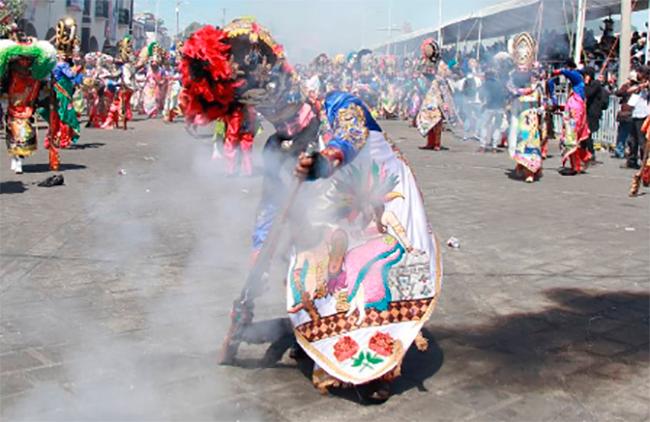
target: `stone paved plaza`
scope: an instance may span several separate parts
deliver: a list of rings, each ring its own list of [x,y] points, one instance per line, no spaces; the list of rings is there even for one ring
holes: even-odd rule
[[[559,176],[557,145],[553,144],[543,180],[531,185],[513,179],[508,154],[478,154],[476,142],[463,143],[447,133],[443,141],[448,150],[435,153],[418,151],[423,139],[403,122],[381,123],[411,162],[423,193],[432,225],[442,242],[454,235],[461,241],[460,249],[444,248],[445,274],[440,302],[425,330],[431,347],[425,353],[409,350],[391,400],[380,406],[363,405],[350,389],[324,397],[311,387],[308,363],[296,364],[283,350],[263,345],[242,345],[238,366],[217,366],[217,349],[229,322],[230,305],[246,277],[249,238],[262,178],[224,179],[219,163],[210,160],[210,138],[192,139],[181,124],[165,125],[160,120],[135,122],[129,131],[84,130],[78,147],[61,153],[65,186],[42,188],[35,184],[49,175],[46,153],[42,150],[27,161],[21,177],[10,172],[8,157],[0,162],[0,290],[0,403],[2,420],[94,420],[343,421],[647,421],[650,417],[650,196],[626,197],[632,173],[601,152],[602,164],[577,177]],[[284,288],[278,275],[256,311],[259,320],[283,317]]]

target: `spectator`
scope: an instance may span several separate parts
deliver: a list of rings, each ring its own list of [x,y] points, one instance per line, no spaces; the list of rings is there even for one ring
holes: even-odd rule
[[[595,79],[595,72],[593,68],[585,68],[585,90],[587,114],[587,118],[590,134],[587,140],[587,149],[592,155],[591,162],[596,164],[593,136],[600,128],[600,122],[603,111],[607,109],[609,102],[608,93],[603,87],[599,80]]]
[[[478,62],[474,59],[469,59],[469,72],[463,80],[462,83],[462,91],[464,107],[464,140],[468,140],[468,135],[472,137],[477,137],[477,125],[480,109],[480,105],[479,90],[481,86],[481,81],[478,74]]]
[[[485,152],[488,147],[492,148],[492,152],[496,152],[497,144],[501,137],[500,129],[504,116],[507,97],[508,93],[504,82],[496,77],[494,70],[488,70],[485,75],[486,79],[479,91],[480,96],[483,106],[483,110],[480,121],[480,145],[479,152]]]
[[[618,124],[618,128],[616,145],[614,153],[612,157],[621,159],[625,158],[625,152],[628,138],[632,130],[632,113],[635,108],[628,104],[631,95],[629,91],[638,84],[636,71],[632,71],[629,78],[619,89],[615,91],[615,95],[619,98],[620,107],[616,117]]]
[[[629,96],[627,104],[633,108],[631,115],[632,124],[630,128],[630,134],[629,153],[626,164],[623,167],[634,169],[640,169],[638,158],[643,156],[643,149],[645,140],[641,128],[646,117],[650,114],[649,95],[648,89],[649,83],[648,79],[650,71],[645,65],[637,71],[638,84],[629,87],[626,91]]]

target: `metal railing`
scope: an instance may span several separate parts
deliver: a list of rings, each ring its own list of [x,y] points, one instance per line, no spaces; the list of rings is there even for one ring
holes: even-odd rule
[[[608,108],[603,112],[600,123],[600,127],[598,131],[592,135],[594,141],[594,145],[599,146],[602,148],[607,148],[615,145],[617,136],[618,124],[616,117],[619,107],[619,98],[610,94]],[[556,114],[553,119],[555,132],[559,136],[562,130],[562,115]],[[559,104],[566,104],[566,93],[558,93],[557,96]]]
[[[598,145],[599,144],[603,147],[614,146],[616,142],[618,127],[618,123],[616,119],[616,116],[619,109],[619,98],[613,95],[609,96],[609,104],[607,109],[603,113],[600,124],[600,128],[593,136],[594,144]]]

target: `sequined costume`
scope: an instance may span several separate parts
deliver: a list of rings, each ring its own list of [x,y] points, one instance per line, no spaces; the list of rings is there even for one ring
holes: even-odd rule
[[[143,109],[145,114],[150,118],[155,118],[162,112],[165,95],[165,88],[166,82],[162,66],[164,59],[164,53],[161,47],[155,41],[144,49],[140,59],[147,63],[146,72],[146,77],[142,93]]]
[[[119,53],[116,61],[118,69],[112,76],[115,84],[115,90],[108,114],[105,121],[102,126],[103,129],[112,129],[121,125],[124,130],[126,130],[128,121],[132,120],[133,116],[131,102],[131,98],[136,87],[135,80],[136,67],[133,62],[132,51],[132,42],[130,36],[127,36],[118,43]]]
[[[409,166],[399,151],[389,143],[363,101],[348,93],[337,91],[326,94],[321,114],[300,95],[294,83],[293,73],[281,49],[263,27],[251,20],[236,20],[221,30],[206,26],[191,36],[185,45],[183,62],[185,111],[189,123],[210,121],[225,116],[238,101],[253,105],[276,129],[264,147],[265,179],[254,235],[254,249],[264,245],[279,208],[284,201],[296,157],[311,145],[320,143],[308,180],[290,218],[289,230],[293,246],[286,282],[287,309],[298,344],[316,362],[312,380],[321,391],[331,387],[393,379],[399,375],[402,359],[433,310],[440,293],[442,271],[439,247],[429,229],[421,195]],[[198,70],[196,64],[206,60],[213,64],[206,70]],[[234,79],[230,63],[235,63],[241,72]],[[209,39],[211,52],[202,48]]]
[[[75,34],[76,24],[73,18],[66,17],[58,20],[55,42],[58,61],[52,72],[50,88],[51,88],[51,101],[49,107],[38,110],[42,116],[49,124],[48,134],[45,139],[45,146],[49,151],[49,157],[50,169],[54,171],[58,170],[60,162],[59,150],[68,148],[72,143],[76,143],[80,135],[80,126],[77,114],[73,105],[74,86],[81,83],[82,74],[78,72],[78,68],[71,65],[73,50],[77,42]]]
[[[182,111],[180,108],[179,98],[182,87],[180,80],[180,75],[175,68],[171,68],[167,75],[167,90],[166,92],[163,110],[163,117],[165,122],[173,122],[176,117],[182,115]]]
[[[629,192],[629,197],[635,197],[638,195],[641,185],[645,187],[650,186],[650,116],[645,119],[641,129],[641,131],[644,135],[645,139],[645,144],[644,151],[641,163],[641,167],[635,174],[632,181]]]
[[[508,142],[510,156],[516,163],[515,174],[522,177],[528,183],[532,183],[542,175],[542,158],[540,128],[540,117],[538,113],[542,110],[543,100],[541,93],[533,77],[532,66],[536,52],[536,42],[528,33],[522,33],[514,37],[511,55],[517,67],[510,75],[507,87],[513,97],[511,105],[511,121]]]
[[[86,65],[86,72],[84,76],[83,83],[88,112],[88,122],[86,127],[100,128],[106,121],[113,99],[113,93],[109,86],[112,82],[111,77],[114,73],[114,59],[110,56],[102,53],[95,52],[86,54],[84,58]]]
[[[441,81],[436,75],[437,65],[440,55],[440,51],[436,42],[430,38],[423,42],[421,48],[423,56],[423,73],[430,82],[429,88],[422,101],[420,109],[415,120],[417,129],[422,136],[427,138],[427,144],[422,149],[441,150],[441,139],[443,127],[445,101],[442,94]]]
[[[32,154],[37,148],[37,136],[34,124],[34,113],[38,96],[42,85],[42,81],[46,79],[56,62],[56,52],[53,46],[47,42],[26,37],[17,31],[11,39],[0,40],[0,90],[7,92],[8,106],[4,118],[7,150],[11,158],[11,168],[17,173],[22,173],[22,160]]]
[[[587,120],[587,116],[583,76],[577,71],[564,69],[556,72],[562,74],[569,80],[571,89],[568,97],[563,107],[561,146],[562,150],[562,164],[564,165],[569,161],[571,168],[568,174],[577,174],[583,172],[588,165],[592,155],[587,148],[586,142],[589,137],[590,132]]]

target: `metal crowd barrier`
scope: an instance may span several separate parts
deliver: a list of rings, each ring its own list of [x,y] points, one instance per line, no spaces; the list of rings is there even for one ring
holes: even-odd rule
[[[603,112],[600,123],[600,128],[593,136],[595,148],[604,148],[606,149],[615,146],[618,127],[618,123],[615,118],[619,108],[619,98],[610,94],[608,108]],[[555,115],[553,121],[554,123],[555,133],[559,135],[562,129],[562,115]],[[558,93],[557,96],[559,104],[566,104],[566,93]]]
[[[595,146],[600,145],[602,148],[606,148],[615,146],[616,142],[618,128],[618,124],[616,117],[619,107],[619,98],[613,95],[610,95],[608,108],[603,113],[600,124],[600,128],[593,136]]]

